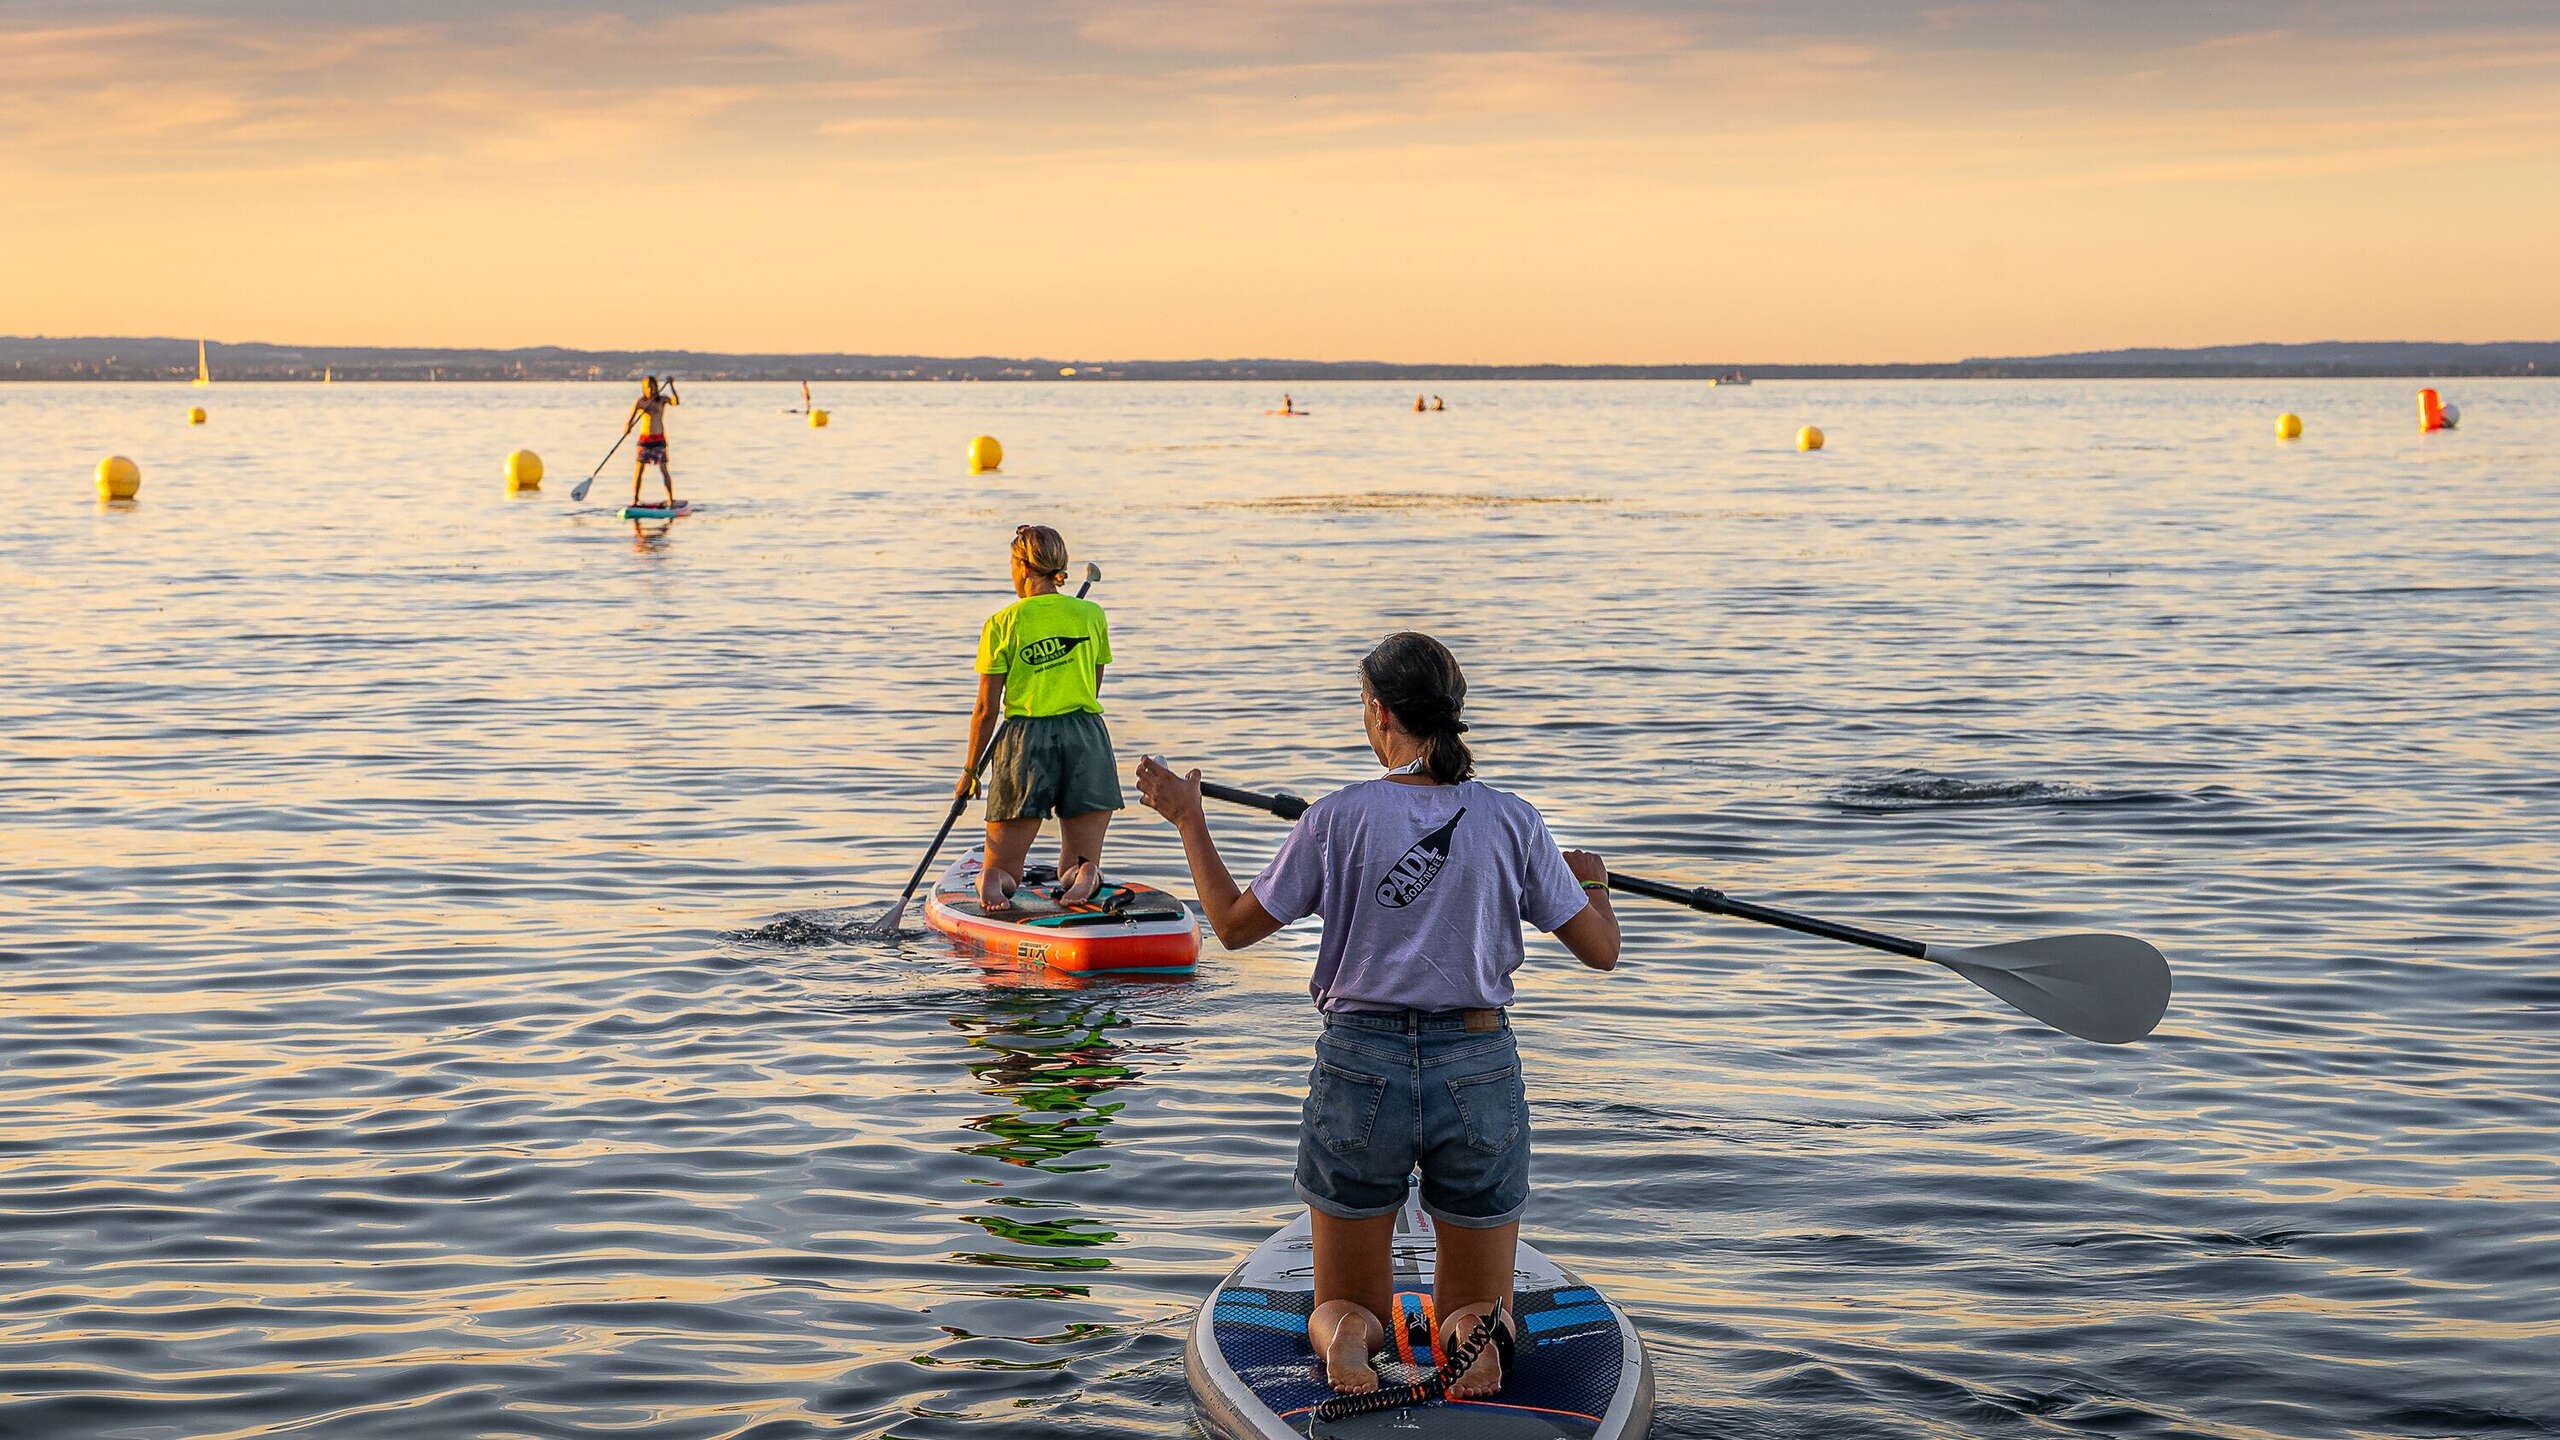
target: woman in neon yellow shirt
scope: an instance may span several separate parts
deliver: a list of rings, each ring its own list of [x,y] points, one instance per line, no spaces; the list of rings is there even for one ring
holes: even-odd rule
[[[1042,821],[1055,815],[1060,823],[1060,899],[1070,903],[1090,898],[1102,883],[1101,852],[1111,815],[1123,805],[1110,738],[1103,720],[1098,690],[1111,657],[1106,618],[1099,604],[1059,592],[1068,568],[1068,548],[1059,533],[1046,525],[1017,526],[1011,549],[1012,580],[1018,600],[986,621],[974,665],[980,680],[964,763],[973,765],[1000,713],[1003,729],[987,764],[987,846],[979,883],[980,901],[991,911],[1009,906]],[[955,791],[965,797],[977,786],[976,774],[965,773]]]

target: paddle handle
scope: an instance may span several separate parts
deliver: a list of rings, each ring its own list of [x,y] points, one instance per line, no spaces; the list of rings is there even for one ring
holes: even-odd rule
[[[1204,781],[1199,786],[1204,797],[1260,810],[1286,820],[1294,820],[1302,816],[1308,807],[1308,802],[1294,795],[1282,794],[1267,795]]]
[[[1703,912],[1753,921],[1912,958],[1927,958],[1925,946],[1916,941],[1733,898],[1706,887],[1684,887],[1608,871],[1608,883],[1613,889],[1686,906]]]

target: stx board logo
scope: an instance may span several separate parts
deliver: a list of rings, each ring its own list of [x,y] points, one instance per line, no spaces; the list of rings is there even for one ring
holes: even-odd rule
[[[1077,647],[1087,642],[1090,636],[1048,637],[1030,641],[1022,645],[1019,652],[1023,663],[1034,668],[1044,668],[1063,660]]]
[[[1016,944],[1016,955],[1018,959],[1041,961],[1046,961],[1050,954],[1050,947],[1047,943],[1023,941]]]

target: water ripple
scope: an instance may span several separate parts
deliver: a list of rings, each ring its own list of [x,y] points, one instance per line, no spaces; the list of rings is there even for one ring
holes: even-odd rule
[[[1117,743],[1304,794],[1367,775],[1351,660],[1383,631],[1421,625],[1458,646],[1486,771],[1620,867],[1937,941],[2095,928],[2145,934],[2178,964],[2179,998],[2152,1042],[2115,1050],[2058,1037],[1935,969],[1657,906],[1627,909],[1628,963],[1599,978],[1537,949],[1518,1012],[1539,1129],[1535,1238],[1626,1302],[1657,1351],[1663,1440],[2131,1434],[2245,1440],[2560,1434],[2560,1172],[2549,1119],[2560,1096],[2560,651],[2558,391],[2478,380],[2486,423],[2418,447],[2401,384],[1478,385],[1421,428],[1391,393],[1331,386],[1285,430],[1228,385],[866,387],[824,432],[777,422],[778,390],[707,386],[681,420],[705,514],[657,528],[496,487],[507,449],[583,454],[613,417],[591,386],[222,387],[219,438],[173,425],[160,388],[0,386],[17,504],[0,570],[38,622],[0,657],[0,879],[13,903],[0,951],[0,1435],[40,1437],[1173,1437],[1187,1434],[1180,1342],[1189,1307],[1283,1216],[1308,1045],[1307,933],[1208,960],[1188,984],[1082,984],[961,956],[922,931],[870,938],[949,798],[976,623],[1002,599],[1002,535],[1040,517],[1106,567]],[[110,438],[151,477],[139,507],[90,511],[76,483]],[[1114,826],[1115,866],[1178,880],[1169,832],[1135,812]],[[1268,858],[1277,824],[1223,812],[1214,823],[1240,871]],[[2261,415],[2320,412],[2318,452],[2269,447]],[[1007,471],[963,480],[952,460],[977,432],[1007,439]],[[1810,416],[1843,417],[1819,457],[1785,448]],[[426,487],[398,497],[347,479],[391,473]]]

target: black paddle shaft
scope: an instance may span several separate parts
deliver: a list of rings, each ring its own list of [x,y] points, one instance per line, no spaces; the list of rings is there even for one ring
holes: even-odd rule
[[[588,477],[590,482],[599,476],[604,466],[610,462],[636,425],[639,416],[636,412],[626,423],[625,429]]]
[[[1925,946],[1907,939],[1732,898],[1709,888],[1679,886],[1609,871],[1607,880],[1612,889],[1693,908],[1706,913],[1730,916],[1913,958],[1926,958]],[[1256,809],[1293,821],[1305,813],[1308,802],[1286,793],[1269,795],[1203,781],[1200,788],[1205,797]]]
[[[1678,886],[1609,871],[1608,882],[1612,889],[1687,906],[1705,913],[1730,916],[1914,958],[1925,958],[1924,945],[1907,939],[1732,898],[1710,888]]]
[[[900,913],[912,896],[972,798],[970,794],[962,793],[956,797],[932,843],[923,856],[891,916]],[[998,740],[1004,732],[1006,722],[1000,721],[974,759],[969,773],[973,780],[984,769]]]
[[[1205,797],[1264,811],[1283,819],[1293,821],[1303,815],[1309,803],[1298,797],[1284,793],[1267,795],[1203,781],[1200,788]]]

